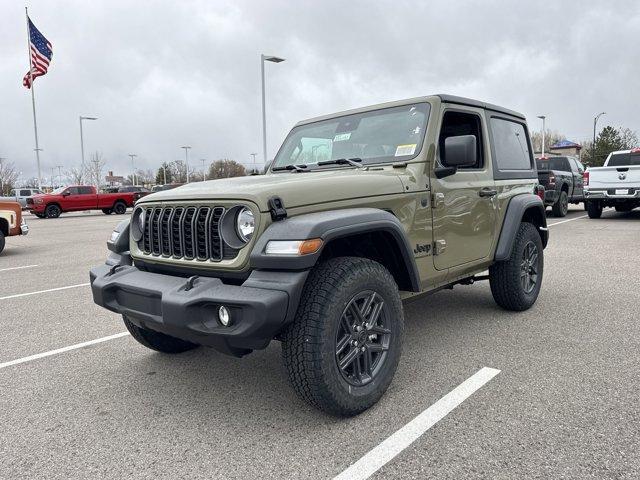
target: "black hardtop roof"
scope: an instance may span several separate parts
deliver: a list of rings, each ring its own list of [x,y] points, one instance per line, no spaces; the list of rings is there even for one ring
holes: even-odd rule
[[[464,105],[482,108],[520,118],[525,120],[525,116],[521,113],[505,108],[492,104],[468,98],[445,94],[436,94],[440,98],[442,102]]]

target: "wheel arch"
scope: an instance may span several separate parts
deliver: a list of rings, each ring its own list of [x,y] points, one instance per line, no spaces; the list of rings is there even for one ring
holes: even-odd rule
[[[2,232],[5,236],[9,236],[9,223],[7,219],[5,218],[0,217],[0,232]]]
[[[391,212],[373,208],[353,208],[300,215],[271,224],[260,237],[253,248],[250,257],[251,267],[257,269],[284,270],[302,270],[311,268],[320,261],[339,256],[355,256],[372,259],[384,265],[394,277],[400,289],[416,292],[420,291],[420,279],[413,252],[401,223]],[[302,240],[320,238],[324,241],[321,249],[313,254],[301,256],[287,256],[265,255],[266,244],[271,240]]]
[[[544,205],[541,199],[537,195],[531,194],[524,194],[513,197],[507,207],[500,234],[494,257],[496,261],[504,261],[510,257],[513,246],[518,229],[521,222],[528,222],[536,226],[537,230],[540,235],[544,247],[546,247],[548,240],[548,232]]]

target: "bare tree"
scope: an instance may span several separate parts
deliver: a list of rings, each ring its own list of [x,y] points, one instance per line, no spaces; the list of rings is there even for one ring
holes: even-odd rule
[[[28,179],[27,180],[24,184],[25,187],[36,188],[40,187],[39,186],[39,182],[37,177],[32,177]]]
[[[215,162],[210,166],[207,178],[210,179],[227,178],[247,175],[244,166],[235,161],[227,159],[223,159]]]
[[[566,136],[556,131],[546,130],[545,135],[545,149],[547,153],[551,146],[563,140],[566,140]],[[534,152],[542,152],[542,131],[538,132],[532,132],[531,136],[532,144]]]
[[[73,167],[64,173],[65,175],[70,178],[72,184],[77,185],[81,185],[84,183],[86,166],[84,171],[82,167]]]
[[[88,180],[99,189],[100,185],[103,183],[102,172],[106,164],[106,162],[101,152],[97,151],[91,155],[91,161],[89,162],[87,176]]]
[[[16,182],[19,175],[15,168],[15,166],[12,162],[8,162],[4,159],[0,157],[0,195],[4,194],[8,194],[10,190],[14,187]]]
[[[185,183],[187,179],[187,173],[185,161],[179,160],[170,163],[173,176],[174,182],[179,183]]]

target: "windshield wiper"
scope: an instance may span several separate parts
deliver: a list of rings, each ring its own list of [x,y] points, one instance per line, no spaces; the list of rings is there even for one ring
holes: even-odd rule
[[[272,171],[277,171],[294,170],[297,172],[301,172],[308,171],[307,169],[307,165],[305,164],[291,164],[289,165],[276,167],[272,168]]]
[[[338,165],[348,165],[353,166],[359,168],[365,168],[361,163],[363,159],[356,157],[346,159],[348,158],[341,158],[332,160],[322,161],[317,163],[318,166],[331,165],[333,164]]]

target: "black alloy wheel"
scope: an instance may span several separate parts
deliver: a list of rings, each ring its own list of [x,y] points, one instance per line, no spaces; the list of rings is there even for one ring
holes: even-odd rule
[[[522,258],[520,276],[520,281],[524,292],[530,294],[535,288],[538,281],[538,257],[539,255],[537,247],[533,242],[529,241],[525,246],[523,251]]]
[[[335,351],[337,365],[344,379],[350,384],[356,386],[363,386],[372,381],[381,369],[387,357],[392,333],[389,327],[388,313],[384,300],[376,292],[367,290],[360,293],[353,297],[343,312],[336,334]]]

